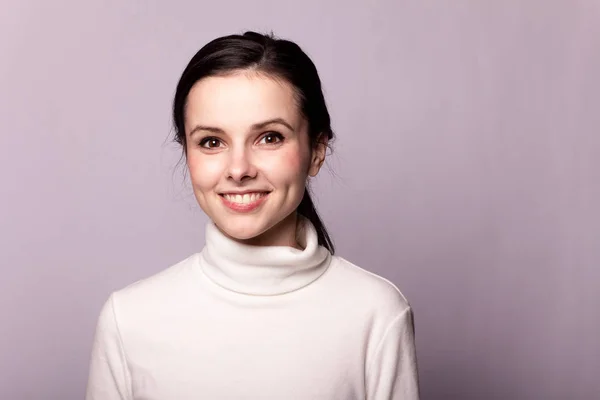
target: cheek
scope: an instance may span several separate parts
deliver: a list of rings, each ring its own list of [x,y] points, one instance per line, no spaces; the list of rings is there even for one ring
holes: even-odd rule
[[[201,155],[191,153],[193,154],[188,154],[187,165],[194,188],[203,189],[211,189],[217,182],[222,174],[223,166],[218,157],[212,157],[208,158]]]
[[[295,173],[299,174],[303,171],[305,164],[304,158],[296,152],[290,152],[284,159],[283,164],[284,162],[284,168],[290,173]]]
[[[308,165],[309,160],[307,156],[297,149],[292,148],[281,152],[278,156],[276,163],[272,163],[270,169],[272,175],[278,177],[279,180],[288,184],[299,184],[304,185],[305,181],[307,177]]]

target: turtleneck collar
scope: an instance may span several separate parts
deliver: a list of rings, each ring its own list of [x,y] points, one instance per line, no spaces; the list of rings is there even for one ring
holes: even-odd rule
[[[201,254],[203,272],[212,281],[223,288],[243,294],[268,296],[288,293],[302,288],[310,284],[320,277],[327,270],[332,256],[327,249],[319,245],[317,233],[313,225],[306,218],[300,218],[298,222],[297,236],[300,243],[304,248],[302,250],[286,246],[254,246],[240,243],[224,235],[211,220],[206,226],[205,235],[206,244]]]

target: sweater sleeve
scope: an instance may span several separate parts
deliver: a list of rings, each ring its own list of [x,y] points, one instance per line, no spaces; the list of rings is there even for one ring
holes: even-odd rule
[[[86,400],[132,400],[132,395],[130,377],[124,350],[116,318],[114,293],[104,305],[99,317],[92,349],[89,374],[86,395]]]
[[[407,308],[391,322],[384,334],[377,348],[367,373],[366,387],[367,391],[367,400],[419,400],[419,387],[414,333],[413,314],[411,308]]]

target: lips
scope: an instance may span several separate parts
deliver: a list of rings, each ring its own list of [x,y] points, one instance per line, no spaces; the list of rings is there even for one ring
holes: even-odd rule
[[[254,210],[258,208],[267,198],[270,192],[247,192],[243,193],[225,193],[219,194],[225,206],[234,211],[239,212],[249,212]]]

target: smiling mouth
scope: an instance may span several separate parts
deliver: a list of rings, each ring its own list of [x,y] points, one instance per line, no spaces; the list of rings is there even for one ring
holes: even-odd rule
[[[219,195],[224,198],[224,199],[231,203],[241,205],[249,205],[256,202],[264,197],[270,193],[268,192],[253,192],[251,193],[238,194],[234,194],[224,193]]]

